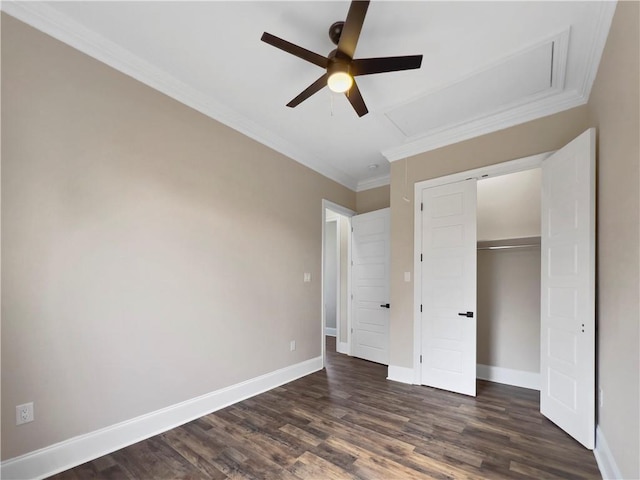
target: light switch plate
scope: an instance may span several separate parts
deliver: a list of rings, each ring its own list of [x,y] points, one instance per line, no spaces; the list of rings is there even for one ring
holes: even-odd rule
[[[411,272],[404,272],[404,281],[406,282],[410,282],[411,280]]]
[[[312,282],[311,281],[311,273],[307,272],[304,273],[303,281],[306,283]]]

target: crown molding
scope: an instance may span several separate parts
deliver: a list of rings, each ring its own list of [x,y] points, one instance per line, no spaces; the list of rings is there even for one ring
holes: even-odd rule
[[[491,133],[585,104],[588,100],[573,90],[552,95],[543,100],[528,103],[519,107],[506,109],[500,112],[435,132],[423,137],[408,142],[398,147],[388,149],[382,152],[383,156],[392,162],[483,135]]]
[[[617,5],[617,0],[610,0],[600,3],[600,9],[597,21],[596,31],[592,38],[592,42],[589,53],[588,62],[585,68],[585,73],[581,76],[584,80],[581,89],[581,94],[588,100],[594,83],[613,19]]]
[[[382,186],[390,185],[390,174],[386,174],[386,175],[378,177],[368,179],[357,182],[356,192],[359,192],[375,188]]]
[[[5,0],[0,3],[0,9],[9,15],[131,77],[272,149],[294,160],[352,190],[357,189],[357,181],[345,173],[327,164],[307,151],[247,118],[220,102],[183,82],[111,41],[84,26],[43,2]]]

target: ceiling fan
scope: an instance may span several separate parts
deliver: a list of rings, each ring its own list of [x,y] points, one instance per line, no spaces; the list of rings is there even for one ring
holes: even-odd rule
[[[358,59],[353,58],[369,4],[368,0],[364,1],[354,0],[351,4],[345,21],[339,21],[332,24],[329,30],[329,37],[337,47],[325,57],[282,39],[266,32],[261,37],[262,41],[325,69],[326,73],[319,78],[286,105],[292,109],[327,85],[333,92],[344,93],[359,117],[367,114],[368,110],[356,82],[354,77],[364,75],[421,68],[422,55],[401,56]]]

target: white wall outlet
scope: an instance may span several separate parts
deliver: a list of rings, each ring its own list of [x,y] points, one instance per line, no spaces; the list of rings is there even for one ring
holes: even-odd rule
[[[291,340],[290,343],[290,351],[295,351],[296,349],[296,342],[295,340]]]
[[[404,281],[406,282],[410,282],[411,280],[411,272],[404,272]]]
[[[599,407],[602,408],[603,406],[604,401],[603,396],[603,389],[601,388],[599,388]]]
[[[28,403],[16,406],[16,425],[20,425],[26,423],[32,422],[34,419],[34,406],[33,402]]]
[[[304,272],[303,279],[304,282],[307,283],[311,282],[311,273],[309,272]]]

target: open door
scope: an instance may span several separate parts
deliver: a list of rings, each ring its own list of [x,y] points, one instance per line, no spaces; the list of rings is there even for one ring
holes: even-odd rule
[[[544,161],[542,165],[541,308],[541,412],[590,450],[595,447],[595,129],[590,129]]]
[[[423,311],[421,384],[427,385],[472,396],[476,396],[476,236],[476,179],[427,188],[422,191],[423,218],[422,225],[422,306]]]
[[[389,365],[389,307],[390,251],[390,208],[380,210],[352,217],[352,254],[353,328],[351,353],[354,356],[382,364]]]

